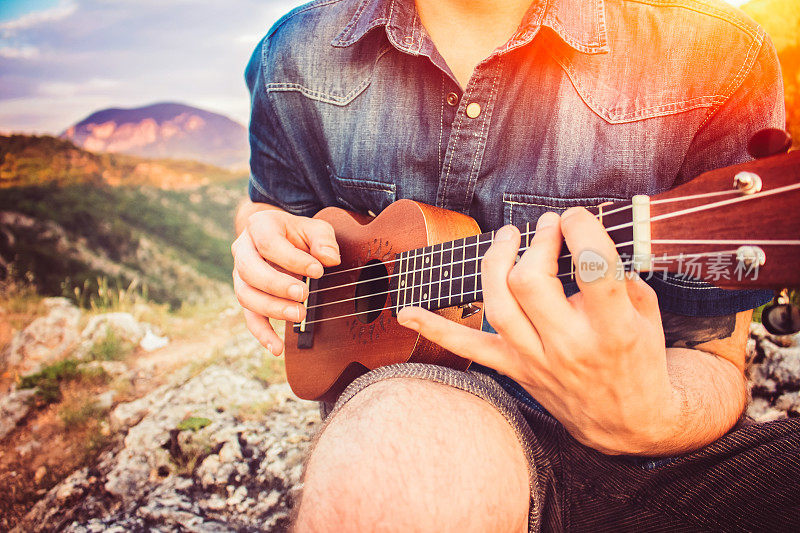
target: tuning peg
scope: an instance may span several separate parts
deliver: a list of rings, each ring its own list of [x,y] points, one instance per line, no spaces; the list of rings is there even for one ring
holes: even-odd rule
[[[786,153],[792,145],[792,139],[790,134],[784,130],[773,128],[769,128],[758,131],[750,138],[747,148],[748,152],[753,158],[758,159]]]
[[[762,323],[768,332],[777,335],[785,335],[797,333],[800,329],[800,308],[792,304],[787,290],[783,290],[773,301],[762,310],[761,319]]]

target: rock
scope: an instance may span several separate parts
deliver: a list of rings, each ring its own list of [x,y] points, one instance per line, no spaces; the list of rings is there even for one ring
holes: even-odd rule
[[[86,343],[87,342],[93,345],[104,340],[111,331],[117,336],[119,340],[135,345],[141,341],[145,334],[145,327],[136,320],[132,314],[123,312],[114,312],[97,315],[91,318],[81,334],[81,340]]]
[[[77,473],[52,489],[31,511],[19,526],[21,530],[39,531],[63,528],[67,531],[143,530],[154,525],[160,531],[224,531],[239,530],[284,531],[288,528],[290,512],[296,500],[304,460],[319,420],[317,404],[296,399],[286,384],[268,386],[237,371],[219,366],[211,366],[198,375],[178,384],[161,387],[139,400],[118,405],[111,413],[111,423],[118,435],[124,435],[117,449],[102,456],[93,475]],[[187,417],[207,417],[212,423],[195,431],[175,429]]]
[[[15,390],[0,399],[0,439],[4,438],[16,427],[17,423],[25,417],[30,410],[32,397],[36,394],[36,389],[22,389]]]
[[[96,397],[95,404],[98,409],[102,411],[107,411],[111,409],[113,405],[116,394],[115,390],[109,390],[100,394]]]
[[[747,415],[756,421],[763,422],[794,416],[800,416],[800,335],[771,335],[761,324],[753,323],[750,329],[750,338],[747,345],[748,355],[748,366],[746,372],[750,385],[753,398],[747,409]]]
[[[79,335],[77,329],[81,314],[80,310],[64,298],[48,298],[43,301],[49,314],[35,320],[24,329],[13,336],[9,344],[0,356],[0,368],[17,367],[16,371],[23,375],[36,372],[43,366],[67,356],[76,346],[79,340]]]
[[[34,484],[39,485],[47,473],[47,471],[46,467],[42,465],[43,466],[38,467],[34,474]]]
[[[149,352],[168,346],[169,340],[166,336],[158,336],[147,326],[146,333],[138,345],[145,351]]]

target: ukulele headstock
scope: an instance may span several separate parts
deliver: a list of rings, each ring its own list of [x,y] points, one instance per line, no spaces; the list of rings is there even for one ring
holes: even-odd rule
[[[652,271],[665,270],[703,280],[723,288],[765,288],[778,289],[800,285],[800,152],[772,156],[705,173],[687,183],[651,198],[650,207]]]

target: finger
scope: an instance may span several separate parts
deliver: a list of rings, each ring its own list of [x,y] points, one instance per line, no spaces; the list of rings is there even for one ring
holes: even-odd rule
[[[520,243],[519,230],[513,226],[505,226],[497,231],[491,246],[484,255],[481,266],[484,307],[485,316],[494,329],[513,345],[533,347],[541,343],[535,328],[513,295],[508,284],[508,276],[515,263]]]
[[[323,265],[314,257],[290,242],[287,237],[287,219],[270,216],[254,217],[248,219],[248,232],[257,251],[265,260],[274,263],[290,272],[315,278],[321,277],[324,272]]]
[[[246,326],[258,341],[262,345],[273,355],[277,356],[281,354],[283,350],[283,342],[274,330],[266,317],[257,314],[247,309],[243,309]]]
[[[238,273],[234,272],[234,277],[233,281],[235,293],[239,302],[243,307],[263,316],[273,318],[294,322],[300,322],[306,314],[305,307],[300,303],[276,297],[258,290],[248,285],[239,277]]]
[[[293,237],[301,239],[303,243],[314,257],[320,261],[324,266],[336,266],[341,262],[339,246],[336,240],[334,229],[331,224],[326,221],[318,219],[303,219],[302,223],[292,227],[293,231],[288,234],[291,241]]]
[[[600,319],[605,318],[617,321],[623,320],[633,310],[627,291],[616,246],[598,219],[584,208],[570,208],[561,216],[561,228],[575,264],[576,280],[583,294],[583,304],[590,316]]]
[[[275,296],[300,302],[304,302],[307,295],[307,286],[293,277],[278,270],[267,263],[260,255],[250,240],[243,240],[237,248],[234,257],[234,268],[244,282],[248,285],[264,292]]]
[[[564,294],[563,286],[558,277],[558,260],[562,247],[562,238],[560,228],[560,217],[555,213],[549,212],[542,215],[537,222],[536,230],[527,249],[509,274],[508,280],[511,291],[531,321],[543,335],[562,330],[564,324],[572,324],[576,318],[574,310]]]
[[[661,315],[656,292],[648,284],[644,282],[636,272],[630,272],[626,284],[628,295],[635,309],[643,316],[652,322],[661,322]]]
[[[511,367],[503,349],[505,343],[500,336],[474,329],[458,324],[436,314],[418,307],[405,307],[398,312],[397,319],[400,324],[419,333],[429,340],[456,354],[480,364],[494,369],[508,375]]]

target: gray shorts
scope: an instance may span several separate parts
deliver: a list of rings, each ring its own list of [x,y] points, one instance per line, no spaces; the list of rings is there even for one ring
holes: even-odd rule
[[[795,418],[760,424],[743,422],[717,441],[692,453],[668,459],[605,455],[579,443],[516,383],[486,368],[463,372],[426,364],[408,363],[376,369],[355,380],[342,394],[332,409],[332,415],[363,389],[377,382],[394,378],[414,378],[435,381],[470,393],[495,406],[516,434],[527,458],[531,485],[529,527],[530,531],[686,531],[775,531],[796,530],[800,517],[800,419]]]
[[[540,514],[539,495],[537,488],[536,472],[532,445],[535,441],[531,428],[518,408],[519,403],[493,379],[484,373],[472,371],[459,371],[444,367],[420,363],[404,363],[379,368],[368,372],[351,383],[343,392],[334,406],[321,406],[323,416],[327,415],[321,431],[342,407],[357,394],[371,385],[381,381],[397,378],[415,378],[444,384],[477,396],[492,405],[507,421],[517,436],[528,463],[530,492],[529,521],[532,530],[537,529],[538,518]]]

